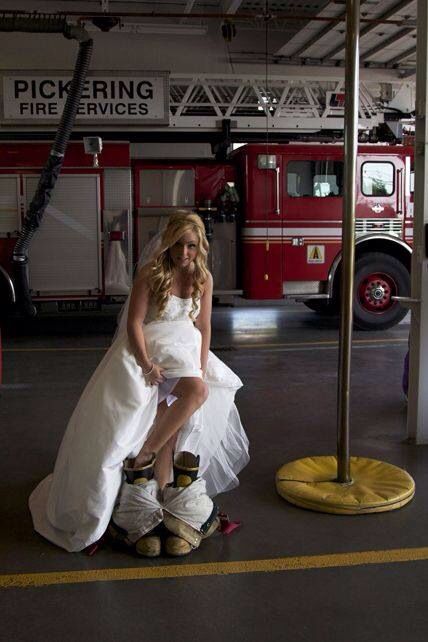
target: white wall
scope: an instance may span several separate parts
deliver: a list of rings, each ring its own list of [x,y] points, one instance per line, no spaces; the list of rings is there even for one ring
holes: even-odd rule
[[[200,159],[212,159],[213,157],[210,144],[204,143],[131,143],[131,157],[141,159],[179,159],[183,158]]]

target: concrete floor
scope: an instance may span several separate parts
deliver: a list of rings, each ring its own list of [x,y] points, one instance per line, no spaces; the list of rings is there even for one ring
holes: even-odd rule
[[[218,498],[221,508],[244,525],[230,536],[214,535],[188,558],[145,560],[105,547],[93,557],[61,551],[33,532],[26,499],[39,480],[51,471],[67,420],[84,386],[109,343],[115,319],[108,315],[39,319],[4,333],[4,372],[0,407],[2,468],[0,500],[3,527],[0,539],[1,575],[58,572],[101,570],[100,581],[51,584],[34,588],[2,588],[0,608],[2,612],[1,639],[17,642],[156,641],[268,641],[421,642],[427,638],[428,624],[428,549],[420,561],[387,563],[383,551],[415,549],[428,546],[428,448],[406,444],[406,410],[401,391],[401,373],[409,327],[407,320],[391,330],[375,333],[355,332],[352,384],[352,454],[377,458],[406,468],[416,480],[415,500],[399,511],[363,516],[336,516],[306,511],[289,505],[276,494],[273,477],[277,468],[287,461],[310,455],[334,454],[336,445],[337,321],[320,317],[301,305],[216,308],[213,314],[213,349],[243,380],[246,386],[238,393],[237,404],[251,442],[252,461],[240,475],[241,487]],[[221,568],[213,566],[208,576],[201,575],[202,564],[330,555],[344,553],[325,568],[320,567],[274,572],[243,565],[240,572],[221,574]],[[158,579],[113,581],[109,569],[130,569],[161,569]],[[344,561],[361,551],[374,551],[370,563],[350,567]],[[183,567],[190,577],[167,577],[170,565]]]

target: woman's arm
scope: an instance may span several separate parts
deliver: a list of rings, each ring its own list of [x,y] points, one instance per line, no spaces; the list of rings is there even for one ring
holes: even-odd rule
[[[200,301],[201,307],[200,312],[196,320],[195,325],[200,331],[202,336],[201,357],[201,368],[204,376],[206,371],[211,338],[211,320],[212,304],[213,282],[211,274],[210,273]]]
[[[163,380],[162,371],[157,365],[152,363],[147,353],[143,329],[143,325],[147,312],[149,306],[150,294],[145,272],[143,271],[135,281],[131,292],[127,323],[127,332],[131,348],[135,356],[137,363],[141,366],[143,373],[148,374],[148,380],[152,383],[159,383]]]

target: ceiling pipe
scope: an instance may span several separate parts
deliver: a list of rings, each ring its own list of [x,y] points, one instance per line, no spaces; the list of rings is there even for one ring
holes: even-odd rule
[[[276,20],[299,21],[314,21],[332,23],[338,23],[343,22],[343,18],[302,14],[274,13],[249,13],[239,12],[232,15],[225,13],[194,13],[186,14],[180,13],[154,12],[93,12],[59,11],[56,15],[65,16],[74,16],[79,18],[79,22],[96,18],[116,17],[157,18],[173,18],[180,19],[184,17],[188,20],[193,19],[229,19],[263,20],[267,21]],[[408,21],[404,20],[397,20],[369,18],[360,17],[360,23],[391,25],[408,26]],[[21,10],[4,10],[0,9],[0,14],[16,14],[39,15],[36,13],[31,13]]]

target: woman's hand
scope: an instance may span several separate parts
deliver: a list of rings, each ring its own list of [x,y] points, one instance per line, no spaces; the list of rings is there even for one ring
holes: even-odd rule
[[[143,374],[147,382],[151,385],[158,385],[164,381],[165,381],[165,377],[163,375],[164,370],[160,366],[153,362],[151,369],[145,373],[143,369]]]

